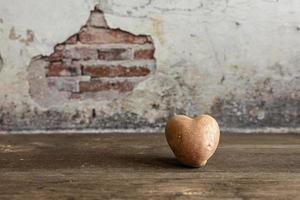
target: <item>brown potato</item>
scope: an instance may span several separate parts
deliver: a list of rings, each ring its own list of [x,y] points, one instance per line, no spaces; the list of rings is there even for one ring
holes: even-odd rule
[[[200,167],[205,165],[207,161],[215,152],[219,142],[220,134],[219,126],[214,118],[208,115],[201,115],[194,118],[190,118],[184,115],[177,115],[168,120],[165,129],[165,134],[167,141],[178,161],[185,165],[196,167]]]

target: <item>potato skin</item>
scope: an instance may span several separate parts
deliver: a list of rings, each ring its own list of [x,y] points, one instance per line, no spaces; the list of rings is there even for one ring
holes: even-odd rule
[[[220,134],[219,126],[214,118],[208,115],[201,115],[194,118],[190,118],[184,115],[177,115],[168,120],[165,129],[165,135],[168,143],[170,147],[178,161],[185,165],[193,167],[200,167],[205,165],[207,161],[215,152],[219,142]]]

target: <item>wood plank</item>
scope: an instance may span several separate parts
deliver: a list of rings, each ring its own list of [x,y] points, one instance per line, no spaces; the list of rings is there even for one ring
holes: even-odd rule
[[[222,134],[220,145],[216,153],[204,168],[195,169],[180,165],[175,159],[166,142],[163,134],[83,134],[79,135],[65,134],[56,134],[52,135],[0,135],[0,199],[142,199],[240,199],[300,199],[300,135],[292,134]]]

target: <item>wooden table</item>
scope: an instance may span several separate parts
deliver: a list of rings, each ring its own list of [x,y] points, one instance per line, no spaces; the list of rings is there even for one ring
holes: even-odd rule
[[[300,135],[242,134],[221,134],[221,143],[216,153],[204,168],[199,169],[184,167],[176,161],[166,142],[163,134],[102,134],[58,135],[0,135],[0,199],[65,199],[69,200],[76,199],[294,199],[300,199]]]

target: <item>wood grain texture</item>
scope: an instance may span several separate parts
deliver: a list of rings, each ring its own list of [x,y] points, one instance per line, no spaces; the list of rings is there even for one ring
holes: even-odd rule
[[[247,135],[221,134],[220,145],[215,154],[209,161],[205,167],[197,169],[184,167],[176,161],[166,142],[163,134],[82,134],[80,135],[0,135],[0,199],[65,199],[69,200],[74,199],[300,199],[300,135],[265,135],[261,134]]]

